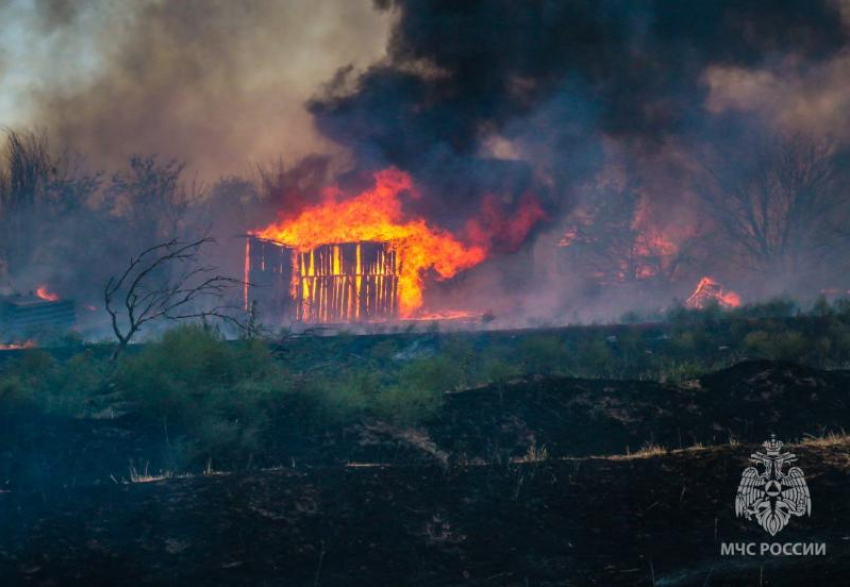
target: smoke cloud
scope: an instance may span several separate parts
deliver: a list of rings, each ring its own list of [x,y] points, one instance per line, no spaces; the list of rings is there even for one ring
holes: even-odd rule
[[[221,175],[248,171],[252,165],[282,156],[290,161],[318,151],[339,152],[332,144],[317,133],[302,103],[341,65],[366,66],[383,54],[389,19],[365,2],[338,0],[276,2],[269,0],[234,2],[220,0],[85,2],[41,0],[34,2],[12,2],[0,8],[0,21],[4,21],[3,62],[16,64],[7,76],[17,79],[15,90],[4,92],[8,106],[0,111],[1,124],[18,128],[25,124],[47,129],[54,141],[84,153],[95,167],[116,169],[135,153],[188,160],[206,181],[214,181]]]
[[[532,184],[552,203],[558,204],[568,188],[599,168],[602,135],[649,145],[661,143],[666,136],[683,132],[704,114],[703,104],[710,91],[703,82],[707,68],[755,68],[775,54],[789,54],[808,64],[826,62],[844,46],[846,37],[838,5],[830,2],[788,1],[770,3],[700,2],[684,6],[676,1],[532,2],[436,2],[420,0],[389,0],[376,3],[396,16],[386,59],[361,76],[349,69],[340,70],[324,95],[312,102],[311,109],[323,134],[350,148],[361,165],[371,167],[392,164],[432,180],[438,200],[448,200],[444,211],[455,211],[479,191],[521,192]]]

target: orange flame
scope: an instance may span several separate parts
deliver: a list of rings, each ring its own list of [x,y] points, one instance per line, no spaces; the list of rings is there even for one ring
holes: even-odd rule
[[[730,291],[725,291],[719,283],[708,276],[704,276],[699,282],[693,293],[686,301],[685,305],[690,308],[697,309],[705,308],[708,303],[713,300],[717,302],[721,307],[728,308],[734,308],[741,305],[741,298],[737,293]]]
[[[49,291],[46,285],[42,285],[37,288],[34,294],[39,298],[46,301],[54,302],[59,300],[60,296],[57,294]]]
[[[436,321],[469,320],[480,319],[482,314],[459,310],[445,310],[421,315],[416,318],[416,320],[423,321]]]
[[[547,214],[533,194],[527,192],[521,199],[517,208],[511,215],[507,214],[501,209],[495,196],[489,195],[483,199],[481,212],[480,216],[469,221],[466,225],[466,233],[470,241],[485,247],[489,250],[502,250],[508,252],[514,252],[524,242],[528,234],[537,223],[547,218]]]
[[[0,351],[31,349],[37,347],[36,343],[32,340],[22,342],[18,343],[0,343]]]
[[[305,253],[322,245],[370,241],[387,243],[389,250],[397,253],[401,259],[399,270],[399,309],[401,317],[411,317],[422,305],[422,278],[425,271],[432,268],[440,279],[449,279],[459,272],[482,262],[487,256],[487,250],[480,246],[467,247],[446,231],[430,226],[421,218],[405,218],[399,197],[402,192],[412,192],[414,187],[408,174],[396,169],[386,169],[375,174],[375,186],[350,199],[344,199],[341,191],[335,187],[326,189],[323,193],[325,203],[303,211],[292,220],[275,223],[253,234]]]

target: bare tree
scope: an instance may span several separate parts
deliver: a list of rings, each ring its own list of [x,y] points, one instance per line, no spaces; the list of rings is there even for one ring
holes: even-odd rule
[[[27,270],[44,257],[54,258],[63,248],[70,218],[93,211],[86,207],[100,184],[100,174],[88,174],[83,167],[81,157],[66,152],[59,155],[52,154],[46,134],[7,131],[3,148],[4,157],[0,166],[0,257],[4,258],[10,275],[16,275]]]
[[[689,249],[685,246],[677,246],[646,229],[640,221],[641,205],[638,179],[630,165],[626,167],[622,184],[594,190],[591,198],[576,210],[571,218],[560,244],[567,249],[572,265],[601,283],[670,282],[690,259]]]
[[[216,318],[226,321],[241,328],[245,324],[240,320],[238,306],[221,304],[225,294],[232,287],[245,284],[241,281],[216,274],[214,267],[199,264],[199,254],[203,245],[214,242],[211,238],[205,237],[191,242],[181,242],[176,239],[150,247],[131,259],[126,269],[120,276],[109,279],[103,291],[106,311],[110,314],[112,328],[118,342],[112,356],[114,361],[144,325],[159,319],[177,321],[182,320]]]
[[[744,152],[730,152],[712,161],[702,161],[706,178],[698,187],[698,193],[717,227],[723,242],[729,245],[731,256],[747,269],[782,272],[784,276],[799,276],[823,263],[846,257],[850,240],[848,233],[840,223],[846,221],[850,207],[837,153],[833,144],[795,135],[773,137],[760,143],[753,152],[751,161]]]
[[[114,174],[107,191],[112,201],[113,213],[130,221],[131,225],[142,238],[155,240],[169,238],[181,233],[186,214],[190,207],[203,198],[203,188],[195,179],[187,183],[183,179],[186,164],[173,160],[161,163],[154,157],[144,157],[135,155],[130,158],[128,169]]]

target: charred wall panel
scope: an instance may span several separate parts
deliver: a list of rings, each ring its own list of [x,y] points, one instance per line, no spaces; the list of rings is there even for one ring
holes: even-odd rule
[[[270,315],[301,322],[350,322],[392,318],[398,316],[400,257],[386,242],[359,242],[321,245],[307,251],[299,251],[255,237],[249,237],[246,243],[246,281],[252,285],[245,290],[245,303],[247,308],[255,303],[261,318]]]
[[[267,321],[271,318],[289,321],[296,319],[293,300],[293,253],[291,249],[270,241],[249,236],[246,243],[245,268],[245,281],[251,286],[246,286],[244,301],[246,309],[254,308],[261,320]]]
[[[34,296],[15,295],[15,296],[0,297],[0,342],[22,337],[29,337],[47,331],[62,331],[70,329],[74,324],[76,316],[75,303],[71,300],[46,301]]]

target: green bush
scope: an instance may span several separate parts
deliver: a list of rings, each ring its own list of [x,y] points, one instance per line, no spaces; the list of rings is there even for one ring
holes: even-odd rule
[[[763,330],[757,330],[746,335],[743,342],[745,351],[750,354],[760,357],[776,360],[798,361],[808,353],[813,352],[818,355],[813,341],[809,341],[799,332],[791,330],[774,330],[770,332]]]
[[[20,377],[16,375],[6,375],[0,379],[0,415],[19,413],[19,412],[36,408],[38,407],[37,396],[33,389]]]
[[[704,374],[705,370],[704,366],[698,362],[685,360],[686,361],[672,361],[664,364],[659,370],[657,376],[658,380],[665,383],[677,383],[696,378]]]
[[[811,315],[815,316],[824,317],[832,316],[834,314],[834,310],[824,295],[820,295],[817,299],[813,306],[811,311]]]
[[[734,317],[745,318],[780,318],[796,316],[799,312],[799,305],[793,300],[783,297],[776,297],[765,302],[754,304],[749,304],[730,311],[729,314]]]
[[[605,340],[599,336],[579,344],[576,355],[576,371],[579,376],[588,377],[610,377],[614,376],[616,370],[616,361],[611,349]]]
[[[483,357],[480,368],[480,383],[485,384],[492,383],[498,385],[505,383],[522,375],[522,370],[520,365],[507,359],[494,354]]]
[[[562,374],[568,372],[568,353],[565,343],[559,336],[552,334],[535,334],[530,335],[519,343],[518,356],[525,372],[533,374]]]
[[[701,312],[680,307],[668,312],[668,324],[655,327],[593,327],[506,336],[496,333],[428,335],[411,343],[411,338],[368,339],[354,336],[298,338],[272,347],[259,335],[228,342],[215,330],[199,326],[180,326],[165,333],[159,340],[124,353],[116,364],[108,360],[108,345],[87,345],[69,359],[60,360],[43,351],[28,351],[0,366],[0,414],[33,410],[71,417],[92,416],[112,407],[132,410],[160,422],[174,451],[175,466],[196,465],[212,460],[217,466],[239,465],[276,438],[282,421],[289,427],[285,434],[314,434],[333,424],[375,417],[407,425],[431,417],[441,406],[447,393],[482,384],[502,384],[511,379],[532,374],[569,375],[596,378],[649,378],[678,382],[726,365],[743,356],[793,360],[823,367],[846,367],[850,362],[850,304],[818,302],[809,314],[796,316],[796,304],[782,299],[732,312],[713,307]],[[407,347],[417,350],[413,359],[406,360],[398,353]]]
[[[395,385],[391,385],[383,389],[374,408],[374,415],[385,419],[404,424],[412,424],[427,418],[437,412],[443,401],[444,393],[433,386],[411,386],[400,383]]]
[[[83,352],[65,361],[56,361],[46,352],[38,350],[25,353],[8,365],[0,377],[0,409],[6,412],[25,409],[35,409],[48,413],[73,417],[86,416],[102,408],[101,396],[108,391],[106,383],[107,367],[104,362],[93,358],[91,353]]]
[[[800,361],[812,348],[808,345],[806,340],[801,333],[794,331],[786,331],[775,334],[771,339],[769,347],[769,358],[779,360],[796,361]]]
[[[258,440],[268,423],[267,408],[271,396],[285,390],[285,378],[279,377],[280,371],[265,343],[257,338],[231,343],[225,341],[217,331],[201,326],[179,326],[165,333],[160,341],[147,345],[139,354],[124,356],[114,376],[115,384],[127,400],[140,412],[162,420],[166,425],[185,434],[189,449],[188,460],[207,459],[231,462],[258,448]]]
[[[310,386],[309,393],[313,393],[318,403],[319,415],[323,420],[340,422],[364,415],[375,402],[381,388],[380,376],[377,372],[365,370],[361,371],[347,370],[337,377],[321,377]]]
[[[769,355],[770,339],[770,334],[763,330],[756,330],[745,335],[743,342],[744,351],[750,354],[761,357],[765,357]]]

